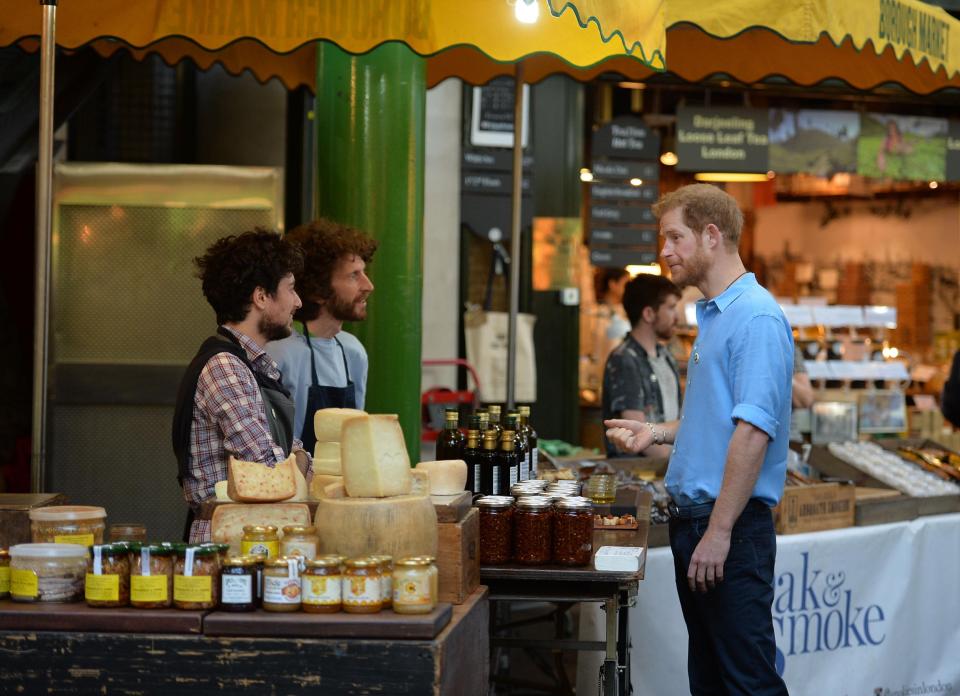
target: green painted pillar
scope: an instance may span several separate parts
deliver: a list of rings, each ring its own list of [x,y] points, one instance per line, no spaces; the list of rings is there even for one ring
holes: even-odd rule
[[[420,461],[421,397],[423,168],[426,100],[425,61],[405,45],[397,43],[386,44],[364,55],[354,56],[324,41],[318,48],[315,119],[317,152],[317,214],[360,228],[380,241],[369,275],[376,288],[369,302],[367,320],[347,327],[363,342],[370,361],[365,407],[370,412],[399,414],[412,464]]]

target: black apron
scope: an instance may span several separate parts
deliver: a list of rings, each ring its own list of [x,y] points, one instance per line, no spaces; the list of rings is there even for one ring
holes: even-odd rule
[[[334,340],[341,351],[347,384],[343,387],[324,386],[319,384],[316,367],[315,354],[306,325],[304,323],[304,335],[310,355],[311,373],[311,384],[308,389],[306,407],[302,429],[301,439],[305,450],[310,453],[314,452],[316,441],[314,422],[314,415],[317,410],[328,408],[356,408],[356,392],[354,383],[350,380],[350,374],[343,346],[335,336]]]
[[[189,465],[190,436],[194,409],[194,401],[199,375],[210,358],[222,352],[227,352],[241,359],[256,379],[264,404],[266,416],[273,442],[282,449],[286,456],[290,455],[294,437],[294,403],[289,392],[280,381],[274,380],[254,369],[244,349],[234,335],[223,327],[219,327],[216,335],[206,339],[189,365],[180,384],[174,415],[172,434],[173,446],[178,462],[178,480],[182,487],[184,478],[189,475]],[[183,541],[188,540],[191,526],[195,516],[195,511],[191,505],[188,512]]]

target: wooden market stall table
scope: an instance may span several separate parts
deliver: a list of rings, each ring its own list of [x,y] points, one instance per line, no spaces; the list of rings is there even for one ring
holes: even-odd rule
[[[504,602],[535,601],[562,603],[602,603],[606,610],[606,628],[604,641],[496,637],[498,628],[491,619],[491,646],[513,648],[523,647],[562,650],[595,650],[604,652],[604,696],[629,694],[630,677],[628,608],[635,605],[640,581],[644,578],[645,553],[637,572],[595,571],[593,562],[583,567],[506,565],[481,566],[481,582],[490,588],[490,600]],[[636,547],[646,549],[649,523],[649,496],[645,493],[638,507],[638,524],[636,530],[594,530],[594,554],[602,546]]]
[[[389,693],[393,694],[480,695],[488,691],[488,591],[482,586],[461,605],[440,604],[430,615],[371,614],[241,613],[89,608],[84,604],[24,604],[0,600],[0,684],[16,686],[18,693],[88,692],[105,688],[107,693],[232,693],[246,690],[255,693],[313,692],[327,696],[335,694]]]

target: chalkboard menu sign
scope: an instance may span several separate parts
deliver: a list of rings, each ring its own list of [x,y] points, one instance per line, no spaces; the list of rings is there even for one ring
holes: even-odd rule
[[[501,148],[472,148],[463,150],[461,168],[461,223],[474,234],[494,242],[504,241],[510,238],[512,221],[512,193],[513,189],[512,150]],[[532,179],[529,168],[532,164],[532,157],[525,155],[523,159],[524,171],[522,182],[521,213],[521,226],[525,227],[532,224],[533,211],[532,194]]]
[[[729,108],[697,108],[677,107],[677,169],[683,171],[753,173],[766,173],[769,169],[769,111],[765,109]]]
[[[486,85],[474,88],[471,119],[471,144],[475,146],[486,146],[513,148],[515,97],[515,80],[510,77],[500,77],[491,81]],[[529,100],[529,85],[523,85],[523,94],[522,146],[526,148],[528,144]]]
[[[589,220],[590,224],[589,242],[591,263],[596,266],[621,267],[655,262],[657,255],[657,223],[650,206],[659,197],[659,136],[648,128],[641,119],[630,116],[615,119],[596,131],[593,138],[591,171]]]

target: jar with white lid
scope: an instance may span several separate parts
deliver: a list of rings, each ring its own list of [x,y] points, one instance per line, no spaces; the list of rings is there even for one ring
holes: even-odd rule
[[[88,548],[96,544],[102,544],[105,530],[106,511],[103,507],[89,506],[49,506],[30,510],[29,515],[31,522],[31,537],[33,543],[77,544]]]
[[[88,553],[86,547],[74,544],[31,543],[16,545],[10,549],[10,565],[11,577],[10,590],[11,600],[22,602],[71,602],[83,599]]]

